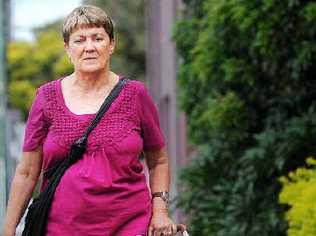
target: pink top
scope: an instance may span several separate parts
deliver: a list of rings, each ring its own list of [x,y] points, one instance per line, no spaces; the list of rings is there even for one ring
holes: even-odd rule
[[[143,150],[161,149],[165,146],[163,134],[160,127],[157,109],[145,86],[141,81],[129,80],[118,97],[113,103],[98,125],[92,132],[88,139],[88,148],[82,159],[69,168],[66,172],[56,190],[48,220],[47,235],[52,236],[66,235],[105,236],[110,235],[123,236],[146,235],[147,228],[151,217],[152,206],[149,191],[139,158]],[[81,136],[95,114],[89,114],[77,115],[73,113],[66,107],[61,88],[61,79],[44,84],[38,89],[30,111],[26,126],[23,151],[27,152],[36,149],[39,145],[43,145],[43,170],[46,170],[67,156],[70,147],[74,140]],[[46,184],[45,178],[42,187]]]

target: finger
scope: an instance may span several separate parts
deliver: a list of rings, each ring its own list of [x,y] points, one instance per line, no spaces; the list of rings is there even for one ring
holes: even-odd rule
[[[170,236],[171,234],[169,233],[171,233],[169,229],[170,228],[165,227],[162,232],[162,235],[166,236]]]
[[[186,226],[182,224],[178,224],[177,226],[177,230],[179,233],[179,231],[183,232],[187,230],[187,227]]]
[[[171,224],[168,228],[167,232],[166,230],[166,235],[169,236],[173,236],[172,226]]]
[[[164,228],[160,227],[162,228],[156,228],[154,231],[154,236],[159,236],[164,235]]]
[[[173,230],[173,224],[172,223],[168,225],[167,230],[166,232],[168,236],[173,236],[174,235]]]
[[[173,226],[169,225],[166,231],[165,231],[167,236],[172,236],[173,235],[172,231],[172,227]]]
[[[158,231],[156,227],[154,230],[153,228],[153,236],[161,236],[159,231]]]
[[[176,235],[177,231],[177,225],[175,224],[173,224],[171,225],[172,235]]]
[[[148,229],[148,236],[154,236],[153,233],[153,228],[150,226]]]

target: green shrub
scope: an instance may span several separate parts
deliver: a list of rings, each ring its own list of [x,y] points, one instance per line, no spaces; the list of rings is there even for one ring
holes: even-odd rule
[[[282,190],[279,196],[280,203],[289,205],[290,207],[286,214],[286,218],[289,223],[289,228],[287,232],[287,236],[309,236],[316,235],[316,168],[316,160],[311,158],[307,160],[307,164],[313,168],[299,168],[294,171],[289,173],[288,177],[284,177],[280,178],[281,182],[283,186]]]
[[[179,200],[179,206],[184,209],[191,219],[190,225],[193,235],[241,236],[278,236],[286,234],[287,223],[281,218],[286,208],[278,203],[278,196],[281,186],[277,177],[286,175],[290,171],[304,164],[305,156],[315,156],[316,124],[316,107],[314,101],[316,97],[315,77],[316,73],[316,46],[315,42],[316,30],[315,20],[316,16],[316,2],[310,1],[286,0],[282,1],[272,0],[199,0],[186,0],[185,17],[175,26],[174,36],[182,62],[179,69],[178,81],[180,106],[187,114],[189,137],[190,143],[198,147],[199,153],[182,172],[180,179],[184,191]]]

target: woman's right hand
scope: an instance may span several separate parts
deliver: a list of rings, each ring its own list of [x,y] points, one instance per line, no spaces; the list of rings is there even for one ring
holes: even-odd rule
[[[23,156],[16,169],[11,188],[10,193],[6,214],[4,225],[4,236],[15,236],[15,231],[20,219],[24,212],[32,195],[34,189],[38,180],[38,178],[41,172],[42,160],[42,148],[41,146],[33,151],[23,153]]]
[[[3,234],[3,236],[15,236],[15,228],[14,230],[6,229],[5,227]]]

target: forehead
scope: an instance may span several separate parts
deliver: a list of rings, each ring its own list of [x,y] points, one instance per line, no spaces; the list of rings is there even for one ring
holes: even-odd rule
[[[71,33],[70,37],[83,36],[88,36],[98,34],[108,35],[103,27],[91,26],[81,26],[77,28]]]

